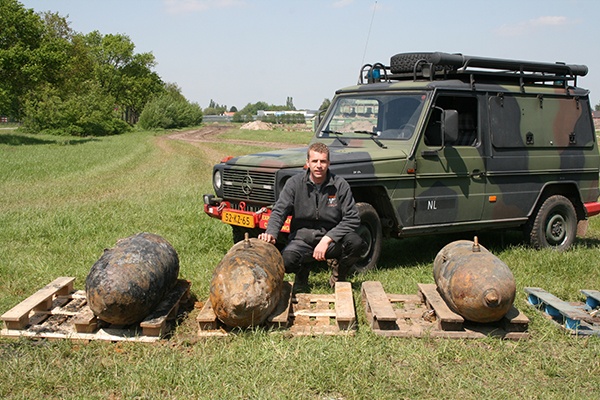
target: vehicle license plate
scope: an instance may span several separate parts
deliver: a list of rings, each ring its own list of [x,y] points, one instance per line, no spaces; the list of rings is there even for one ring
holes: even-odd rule
[[[230,211],[223,211],[222,216],[222,221],[229,224],[250,228],[255,228],[255,223],[253,215],[246,214]]]

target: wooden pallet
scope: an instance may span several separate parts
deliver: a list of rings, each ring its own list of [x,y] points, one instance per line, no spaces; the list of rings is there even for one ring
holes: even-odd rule
[[[572,303],[566,302],[541,288],[533,287],[523,288],[528,295],[528,302],[537,309],[543,312],[546,317],[553,321],[566,331],[574,335],[583,336],[600,336],[600,317],[597,313],[600,306],[600,291],[594,290],[583,290],[579,291],[586,297],[585,303],[578,302]]]
[[[267,319],[265,326],[274,331],[280,331],[295,336],[338,335],[353,335],[356,328],[356,316],[351,286],[348,282],[336,282],[335,294],[311,294],[301,293],[293,294],[292,283],[284,281],[284,293],[281,300],[276,309]],[[207,300],[197,318],[199,330],[198,334],[202,337],[213,336],[227,336],[237,331],[224,325],[216,316],[212,308],[211,302]]]
[[[186,280],[178,280],[175,286],[151,314],[146,317],[141,323],[128,326],[115,326],[98,319],[88,306],[84,290],[73,290],[74,277],[59,277],[5,313],[0,317],[4,322],[5,328],[0,331],[0,336],[81,340],[85,341],[94,340],[150,342],[159,340],[169,329],[169,322],[176,317],[180,303],[189,295],[190,282]]]
[[[418,294],[414,295],[396,294],[389,294],[384,291],[382,284],[378,281],[367,281],[362,284],[361,295],[367,319],[373,332],[381,336],[400,337],[435,337],[465,339],[473,339],[493,336],[513,340],[525,339],[529,337],[527,330],[529,321],[526,316],[513,307],[502,320],[494,323],[474,323],[453,312],[447,305],[440,295],[435,284],[418,284]]]

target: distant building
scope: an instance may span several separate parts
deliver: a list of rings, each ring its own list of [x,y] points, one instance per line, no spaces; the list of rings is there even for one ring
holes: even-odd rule
[[[275,116],[290,115],[297,115],[299,114],[304,116],[307,120],[313,118],[317,112],[313,110],[304,110],[282,111],[272,111],[258,110],[257,113],[257,117],[263,117],[271,115]]]

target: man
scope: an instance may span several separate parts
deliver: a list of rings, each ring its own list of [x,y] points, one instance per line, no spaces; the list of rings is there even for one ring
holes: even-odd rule
[[[295,273],[294,292],[308,291],[309,263],[312,261],[322,261],[335,258],[329,283],[334,288],[335,282],[345,280],[349,270],[359,258],[359,254],[363,251],[364,242],[355,231],[360,222],[359,215],[349,185],[344,179],[333,174],[329,170],[330,160],[328,147],[322,143],[313,143],[307,150],[306,173],[293,176],[286,183],[273,209],[266,231],[258,235],[260,239],[274,244],[288,214],[292,216],[288,243],[282,251],[286,273]]]

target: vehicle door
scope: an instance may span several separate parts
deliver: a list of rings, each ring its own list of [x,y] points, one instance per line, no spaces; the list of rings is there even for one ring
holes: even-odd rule
[[[449,224],[468,221],[475,221],[481,219],[486,192],[486,182],[484,152],[481,140],[481,122],[477,96],[454,94],[439,94],[434,101],[434,106],[430,112],[424,135],[418,143],[415,154],[416,166],[415,200],[414,225],[425,225]],[[444,136],[443,117],[451,112],[457,118],[458,126],[453,137]]]

